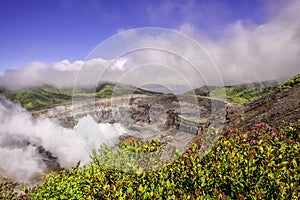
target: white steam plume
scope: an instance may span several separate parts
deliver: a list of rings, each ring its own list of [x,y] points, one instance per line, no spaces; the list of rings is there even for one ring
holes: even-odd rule
[[[82,140],[88,148],[98,148],[101,143],[105,143],[112,144],[120,134],[113,125],[103,124],[97,124],[90,116],[80,119],[77,125],[74,129],[66,129],[54,123],[47,118],[42,118],[38,119],[33,122],[30,114],[19,105],[12,103],[0,96],[0,174],[5,175],[15,180],[29,183],[35,178],[46,170],[46,166],[42,160],[42,156],[38,152],[38,146],[42,146],[46,150],[56,157],[61,167],[68,168],[75,166],[78,161],[84,162],[89,161],[89,153],[84,147]],[[82,142],[80,139],[77,131],[80,131]]]

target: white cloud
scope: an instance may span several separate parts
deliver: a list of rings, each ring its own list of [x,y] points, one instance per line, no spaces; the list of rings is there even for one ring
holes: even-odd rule
[[[81,67],[84,63],[84,61],[80,61],[80,60],[73,62],[75,63],[70,63],[69,60],[62,60],[62,61],[54,63],[53,65],[53,69],[55,70],[62,71],[78,71],[82,68]]]
[[[124,69],[124,65],[126,64],[127,60],[128,59],[122,58],[118,59],[117,58],[116,62],[114,62],[113,66],[112,64],[112,69],[115,70],[119,70],[123,71]]]
[[[86,62],[79,60],[72,63],[67,60],[63,60],[52,64],[48,64],[41,62],[33,62],[22,68],[13,70],[6,70],[0,78],[0,85],[12,90],[16,90],[31,87],[36,87],[46,85],[51,85],[59,88],[68,87],[73,87],[76,77],[78,73],[85,73],[86,79],[86,84],[93,83],[99,78],[94,76],[95,72],[100,71],[104,69],[109,62],[101,59],[94,59]]]
[[[253,25],[248,26],[242,23],[244,21],[238,21],[228,28],[229,36],[218,42],[214,43],[211,42],[207,49],[218,66],[226,83],[229,84],[262,80],[279,78],[284,77],[290,77],[300,72],[300,26],[299,17],[300,1],[294,1],[282,10],[271,20],[265,24],[257,26]]]
[[[95,85],[100,81],[129,81],[130,84],[141,85],[146,79],[158,84],[180,85],[188,83],[195,87],[205,82],[211,84],[217,84],[218,73],[220,73],[223,80],[227,85],[231,84],[254,81],[273,79],[292,76],[300,72],[300,23],[299,19],[300,1],[289,1],[281,9],[270,7],[268,11],[273,10],[277,11],[266,24],[257,25],[248,21],[239,20],[228,26],[222,38],[214,41],[207,38],[189,22],[184,23],[177,29],[193,37],[206,48],[201,50],[188,39],[169,32],[164,29],[160,32],[137,29],[118,33],[118,42],[112,43],[107,42],[97,47],[89,56],[97,59],[86,61],[76,61],[72,63],[66,60],[50,64],[39,62],[34,62],[18,70],[6,70],[0,78],[0,85],[11,89],[15,89],[46,84],[58,87],[73,87],[75,80],[78,86],[88,84]],[[139,69],[145,65],[158,65],[171,67],[173,71],[164,67],[160,71],[154,70],[144,73]],[[112,55],[111,60],[122,56],[114,62],[100,58],[103,52]],[[210,59],[206,54],[206,50],[218,67],[218,70],[213,70],[214,66]],[[174,70],[183,77],[181,81],[173,74]],[[166,4],[163,9],[174,9],[174,5]],[[125,77],[131,75],[131,80]],[[186,59],[192,63],[187,63]]]

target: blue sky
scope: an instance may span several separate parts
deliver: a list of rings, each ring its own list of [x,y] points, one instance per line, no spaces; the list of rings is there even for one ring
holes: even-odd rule
[[[108,1],[96,0],[4,0],[0,0],[0,66],[1,70],[15,68],[19,68],[33,61],[41,61],[46,63],[50,63],[66,59],[72,61],[84,59],[87,55],[97,44],[121,30],[149,26],[177,29],[183,24],[187,23],[193,25],[202,35],[213,40],[219,40],[228,26],[238,20],[242,20],[247,23],[261,24],[268,20],[268,15],[265,11],[267,1],[259,0],[244,1],[234,0],[167,1],[107,0]]]
[[[12,89],[20,89],[26,87],[35,87],[43,85],[52,85],[56,87],[71,87],[74,83],[76,75],[80,73],[85,59],[94,48],[108,38],[120,32],[136,28],[147,27],[160,27],[176,30],[188,34],[201,44],[214,62],[225,85],[230,85],[248,82],[289,78],[300,73],[300,12],[300,0],[181,0],[148,1],[136,0],[0,0],[0,86]],[[199,53],[186,46],[187,42],[175,40],[171,37],[156,37],[144,38],[145,34],[138,36],[142,45],[147,45],[147,41],[154,42],[150,44],[169,44],[168,48],[180,49],[195,62],[201,60]],[[88,81],[92,80],[93,72],[106,69],[106,64],[111,58],[106,58],[103,54],[114,52],[113,48],[108,49],[96,56],[105,60],[98,60],[86,76]],[[131,70],[142,58],[130,58],[119,69],[126,69],[111,74],[111,79],[116,79]],[[157,63],[163,63],[168,60],[165,56],[145,53],[142,59],[154,58]],[[184,75],[190,73],[189,69],[176,62],[167,64],[181,70]],[[190,74],[185,78],[194,83],[193,87],[199,86],[197,77],[192,78]],[[208,62],[197,66],[210,69]],[[154,72],[150,75],[158,78],[162,75]],[[143,80],[144,75],[140,75],[136,82]],[[170,76],[170,81],[175,77]]]

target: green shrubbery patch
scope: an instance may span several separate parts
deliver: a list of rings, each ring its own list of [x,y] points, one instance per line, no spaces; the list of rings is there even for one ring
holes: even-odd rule
[[[56,173],[45,174],[42,183],[33,188],[24,188],[23,199],[297,199],[300,194],[300,169],[299,165],[300,161],[299,149],[300,145],[300,125],[284,123],[281,127],[271,127],[264,123],[259,123],[252,130],[244,131],[232,128],[228,130],[225,135],[218,138],[213,147],[208,153],[204,151],[206,145],[200,140],[191,145],[181,156],[170,164],[156,163],[156,160],[147,160],[142,164],[138,158],[134,159],[127,153],[122,155],[122,152],[133,152],[139,154],[155,153],[159,154],[166,144],[159,141],[133,141],[129,144],[121,143],[114,148],[103,146],[92,155],[92,163],[82,168],[76,167]],[[159,168],[155,170],[146,172],[143,167],[147,162]],[[133,173],[128,170],[120,171],[112,166],[121,165],[125,168],[140,169]]]
[[[300,74],[297,75],[291,79],[289,80],[285,83],[277,87],[277,90],[280,91],[291,88],[297,86],[299,86],[300,84]]]

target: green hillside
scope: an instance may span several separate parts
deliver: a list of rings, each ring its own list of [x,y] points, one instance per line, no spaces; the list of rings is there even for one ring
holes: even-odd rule
[[[279,84],[280,83],[274,82],[264,82],[260,83],[255,83],[238,85],[226,87],[225,86],[226,98],[229,99],[233,102],[241,104],[261,97],[265,96],[275,89]],[[211,96],[218,96],[218,90],[219,89],[215,90],[211,93]]]
[[[206,86],[202,86],[191,91],[189,91],[183,94],[189,95],[193,95],[196,94],[194,95],[205,96],[210,96],[210,92],[211,92],[219,88],[218,86],[208,86],[204,85]]]
[[[287,81],[287,82],[280,84],[280,82],[272,81],[259,82],[255,83],[245,84],[227,87],[225,87],[226,94],[226,98],[227,98],[234,102],[242,104],[243,103],[259,98],[263,97],[272,92],[279,92],[286,89],[289,89],[295,86],[300,86],[300,74],[299,74],[294,77]],[[212,96],[216,95],[218,95],[213,93],[216,92],[217,94],[217,90],[216,90],[212,92]]]
[[[101,98],[109,98],[112,96],[117,96],[129,94],[144,94],[148,95],[159,94],[157,93],[145,90],[126,85],[120,85],[116,86],[115,84],[107,83],[99,84],[96,88],[81,88],[73,94],[73,89],[58,89],[50,86],[46,86],[37,88],[27,89],[16,91],[11,91],[0,87],[0,94],[2,94],[12,101],[19,102],[24,108],[32,110],[33,109],[38,109],[54,105],[55,104],[69,102],[74,98],[74,100],[79,100],[84,99],[89,97],[94,98],[92,97]]]
[[[282,84],[276,88],[278,89],[276,90],[280,91],[291,88],[295,86],[299,86],[300,84],[300,74],[297,75],[283,84]]]
[[[134,94],[144,94],[148,95],[161,94],[159,93],[146,90],[145,90],[131,86],[122,84],[118,84],[117,86],[113,84],[107,84],[103,85],[99,85],[96,89],[95,97],[96,96],[98,98],[109,98],[112,96],[116,96]]]
[[[194,90],[193,92],[192,92],[190,91],[184,94],[191,94],[194,92],[197,95],[204,96],[208,96],[222,98],[226,98],[232,101],[233,102],[241,104],[264,96],[268,94],[279,86],[279,82],[275,81],[265,81],[263,82],[256,82],[237,85],[221,87],[215,86],[203,86]]]
[[[4,95],[12,101],[19,102],[24,108],[29,109],[36,109],[53,105],[58,103],[62,103],[67,102],[72,100],[72,91],[67,89],[63,90],[57,89],[54,88],[49,86],[45,86],[45,87],[36,88],[32,89],[28,89],[17,91],[11,91],[4,89],[0,90],[0,93],[4,94]]]

